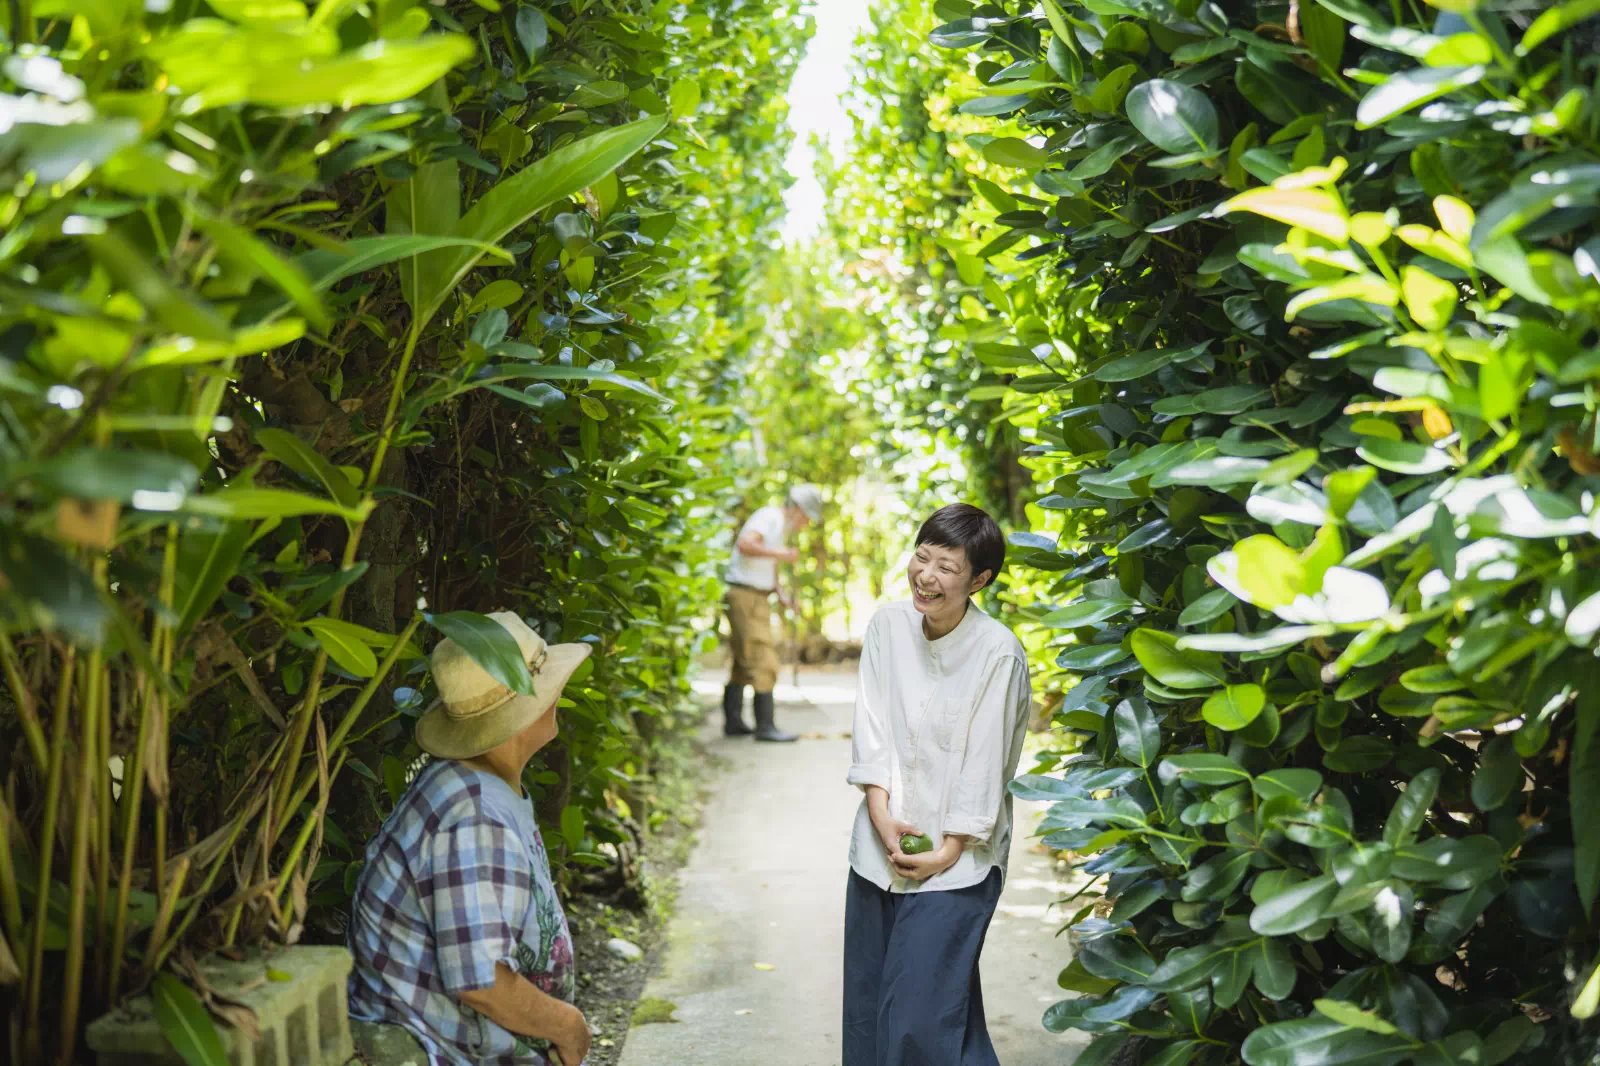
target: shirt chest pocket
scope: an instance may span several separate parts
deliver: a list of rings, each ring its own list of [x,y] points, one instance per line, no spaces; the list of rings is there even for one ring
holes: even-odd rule
[[[973,704],[970,694],[958,687],[953,687],[951,691],[935,695],[929,710],[932,736],[937,747],[943,752],[956,753],[964,751],[972,716]]]

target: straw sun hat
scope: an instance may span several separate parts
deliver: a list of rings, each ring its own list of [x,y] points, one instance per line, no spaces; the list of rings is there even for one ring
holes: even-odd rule
[[[487,615],[513,636],[533,677],[533,694],[521,696],[489,674],[463,647],[447,637],[431,653],[432,674],[441,696],[418,721],[414,735],[420,748],[434,757],[464,759],[483,754],[521,732],[552,710],[568,680],[590,653],[590,645],[581,643],[549,645],[513,612],[503,611]]]

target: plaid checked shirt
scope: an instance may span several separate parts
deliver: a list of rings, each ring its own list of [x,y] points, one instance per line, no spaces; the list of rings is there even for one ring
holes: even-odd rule
[[[457,999],[462,992],[492,987],[500,961],[550,995],[571,1002],[576,988],[571,937],[550,877],[548,860],[530,802],[499,778],[452,760],[434,760],[424,767],[366,849],[366,862],[357,885],[347,943],[355,959],[349,982],[349,1007],[353,1019],[399,1024],[421,1040],[433,1066],[548,1066],[548,1042],[513,1034]]]

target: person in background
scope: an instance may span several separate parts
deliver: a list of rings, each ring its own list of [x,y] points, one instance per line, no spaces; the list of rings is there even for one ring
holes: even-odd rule
[[[347,939],[355,962],[348,982],[351,1019],[400,1026],[420,1043],[432,1066],[580,1066],[589,1049],[592,1031],[577,1006],[573,946],[530,799],[522,789],[521,773],[533,755],[558,736],[556,704],[569,679],[590,653],[589,644],[548,645],[512,611],[488,615],[514,638],[533,677],[532,695],[514,694],[451,639],[442,640],[430,656],[440,700],[419,719],[414,733],[419,747],[432,756],[367,846]]]
[[[753,512],[740,531],[726,572],[727,590],[725,599],[731,634],[732,670],[724,695],[725,736],[754,736],[757,741],[790,742],[798,737],[778,730],[775,723],[774,691],[779,673],[779,662],[771,620],[770,599],[776,591],[785,607],[792,608],[792,601],[778,588],[777,563],[793,563],[799,554],[785,544],[787,536],[821,520],[822,493],[814,485],[798,484],[791,489],[783,506],[770,505]],[[753,686],[756,727],[752,730],[742,719],[744,687]]]
[[[912,599],[881,608],[871,619],[863,643],[853,727],[853,756],[846,780],[863,792],[853,831],[845,915],[842,1066],[999,1066],[986,1026],[979,973],[979,955],[1002,888],[1012,832],[1009,781],[1016,775],[1032,704],[1026,654],[1014,634],[969,599],[992,582],[1004,562],[1005,542],[997,522],[979,508],[956,503],[936,511],[919,530],[908,574]]]

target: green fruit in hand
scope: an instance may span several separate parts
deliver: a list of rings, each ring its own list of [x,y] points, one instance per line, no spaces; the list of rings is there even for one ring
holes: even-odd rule
[[[933,849],[932,840],[926,835],[914,835],[906,834],[901,836],[900,843],[903,854],[912,855],[927,853]]]

